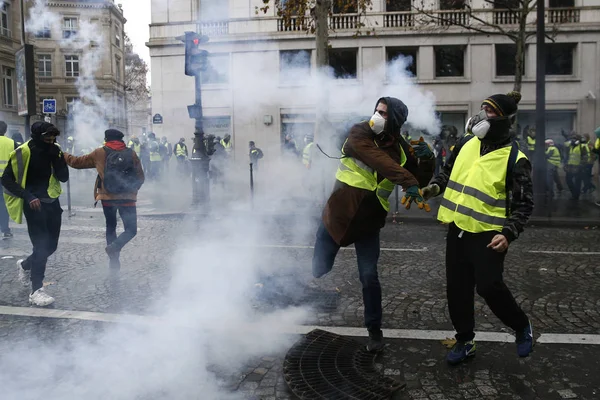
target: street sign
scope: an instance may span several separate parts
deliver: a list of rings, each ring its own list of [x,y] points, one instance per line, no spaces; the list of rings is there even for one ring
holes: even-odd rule
[[[46,114],[55,114],[56,112],[56,100],[54,99],[44,99],[43,102],[43,113]]]
[[[159,114],[155,114],[153,117],[153,124],[163,124],[163,117]]]

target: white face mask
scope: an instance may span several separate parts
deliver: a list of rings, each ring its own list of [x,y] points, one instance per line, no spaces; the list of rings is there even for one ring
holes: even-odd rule
[[[487,134],[491,126],[487,118],[487,114],[484,109],[480,111],[480,112],[471,118],[469,120],[467,124],[467,132],[471,131],[470,132],[480,139],[483,139]]]
[[[369,125],[374,133],[378,135],[384,132],[385,125],[386,120],[378,113],[380,112],[375,112],[373,116],[371,118],[369,122]]]

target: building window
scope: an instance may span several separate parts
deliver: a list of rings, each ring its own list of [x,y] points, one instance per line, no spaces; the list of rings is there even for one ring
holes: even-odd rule
[[[464,76],[465,52],[465,46],[441,46],[434,48],[436,65],[436,77],[460,77]]]
[[[3,36],[7,37],[11,37],[12,33],[10,27],[10,5],[6,3],[3,3],[0,9],[1,14],[0,25],[0,34]]]
[[[408,71],[413,76],[417,76],[417,48],[386,48],[386,57],[388,65],[388,80],[393,75],[396,68],[400,68],[404,71]]]
[[[13,82],[14,70],[15,69],[3,66],[2,68],[3,88],[3,101],[5,107],[12,107],[14,104],[13,89]]]
[[[50,26],[46,23],[44,23],[44,27],[40,30],[35,33],[35,37],[38,38],[51,38],[51,30]]]
[[[77,18],[69,17],[67,17],[63,19],[63,38],[67,39],[77,34],[78,26],[78,22]]]
[[[496,76],[514,76],[516,71],[516,63],[515,59],[516,55],[516,44],[495,44],[496,70]],[[524,75],[525,67],[525,60],[524,53],[523,51],[522,64],[522,76]]]
[[[357,1],[346,1],[342,2],[336,1],[334,0],[332,6],[332,13],[335,14],[356,13],[358,12]]]
[[[306,81],[311,75],[311,50],[287,50],[285,51],[280,51],[280,81],[285,82],[289,82]]]
[[[124,103],[124,99],[122,95],[118,94],[117,95],[117,109],[115,113],[117,117],[117,123],[121,124],[124,120],[125,112]]]
[[[78,77],[79,75],[79,56],[75,55],[67,55],[66,57],[65,55],[66,71],[66,77]]]
[[[412,1],[410,0],[387,0],[386,3],[386,11],[390,12],[394,12],[411,11],[411,5]]]
[[[521,8],[521,0],[495,0],[491,3],[493,3],[493,8],[496,9],[513,10]]]
[[[576,44],[570,43],[548,43],[546,49],[546,75],[574,75],[574,59]]]
[[[546,110],[545,115],[546,139],[552,139],[557,143],[564,143],[565,140],[561,133],[562,131],[569,132],[576,128],[576,120],[577,115],[576,111],[564,110]],[[522,133],[527,128],[534,127],[536,124],[536,115],[535,111],[518,111],[517,120],[521,129],[518,133]]]
[[[439,5],[440,9],[443,10],[460,10],[465,8],[465,0],[440,0]]]
[[[201,73],[201,82],[204,84],[225,84],[229,82],[229,54],[209,54],[207,66],[207,70]]]
[[[549,0],[549,7],[552,8],[573,8],[575,5],[575,1],[573,0]]]
[[[333,74],[336,79],[357,79],[357,69],[358,49],[329,49],[329,64],[332,69]]]
[[[116,81],[120,83],[121,81],[121,60],[117,58],[115,61],[115,73]]]
[[[41,54],[39,55],[38,56],[38,73],[39,77],[51,77],[52,75],[52,62],[51,55],[47,54]]]
[[[117,26],[115,29],[115,45],[120,48],[121,46],[121,39],[120,28]]]
[[[68,114],[72,114],[74,112],[76,105],[79,101],[80,100],[79,97],[65,97],[67,109]]]

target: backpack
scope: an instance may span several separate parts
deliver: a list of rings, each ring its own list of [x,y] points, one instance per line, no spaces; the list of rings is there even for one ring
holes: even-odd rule
[[[111,149],[105,146],[104,148],[106,155],[104,174],[104,188],[108,193],[117,194],[129,193],[136,192],[141,186],[134,166],[133,155],[133,150],[129,148],[119,151]]]

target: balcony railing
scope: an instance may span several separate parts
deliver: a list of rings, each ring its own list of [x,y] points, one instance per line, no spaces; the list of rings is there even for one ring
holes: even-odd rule
[[[384,20],[383,27],[388,28],[394,28],[413,27],[415,23],[414,18],[415,14],[409,11],[404,12],[392,12],[384,14]]]
[[[436,14],[438,18],[436,23],[441,26],[464,25],[468,25],[470,21],[470,14],[463,10],[445,10],[441,11],[437,11]]]
[[[220,36],[229,34],[229,21],[214,21],[212,22],[202,22],[198,24],[197,31],[204,35],[211,37]]]
[[[555,9],[548,9],[546,13],[547,17],[547,22],[552,23],[579,23],[581,10],[574,8],[557,8]]]
[[[282,19],[278,19],[277,24],[277,30],[280,32],[290,32],[305,31],[307,27],[306,19],[301,22],[301,19],[296,17],[291,17],[287,22]]]
[[[337,15],[334,15],[329,18],[328,19],[329,28],[333,30],[353,30],[358,29],[359,25],[360,19],[359,15],[355,14],[341,14]]]

